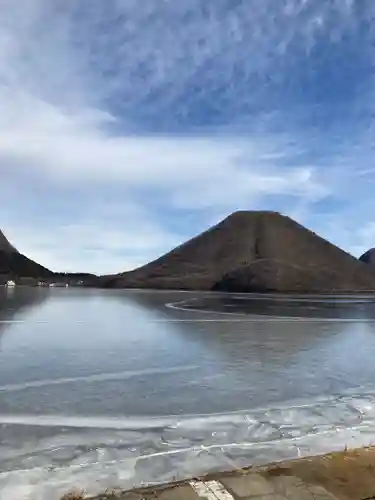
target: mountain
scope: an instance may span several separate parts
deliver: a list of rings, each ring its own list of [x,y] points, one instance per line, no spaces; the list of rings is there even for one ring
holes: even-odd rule
[[[12,245],[0,230],[0,280],[4,282],[9,279],[12,279],[20,277],[45,278],[53,275],[52,271],[51,271],[23,255]]]
[[[372,248],[359,257],[359,260],[367,264],[370,264],[375,266],[375,248]]]
[[[91,273],[81,273],[77,272],[73,273],[64,273],[58,272],[54,274],[54,279],[59,282],[68,283],[71,285],[75,284],[79,284],[83,286],[92,287],[100,287],[100,277]]]
[[[321,292],[375,290],[375,271],[370,273],[365,264],[327,241],[290,218],[276,212],[254,211],[240,211],[232,214],[218,224],[150,263],[132,271],[113,276],[102,277],[102,286],[120,288],[136,288],[214,290],[238,292]]]
[[[13,245],[11,245],[11,244],[5,236],[3,232],[0,229],[0,251],[9,252],[17,252],[17,251]]]

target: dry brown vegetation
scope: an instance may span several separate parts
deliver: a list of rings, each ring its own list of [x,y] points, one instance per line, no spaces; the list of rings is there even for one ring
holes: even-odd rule
[[[316,484],[320,485],[341,499],[354,500],[375,499],[375,448],[363,448],[354,450],[346,450],[342,452],[335,452],[322,456],[300,459],[268,467],[263,473],[267,476],[293,475],[298,477],[307,483]]]

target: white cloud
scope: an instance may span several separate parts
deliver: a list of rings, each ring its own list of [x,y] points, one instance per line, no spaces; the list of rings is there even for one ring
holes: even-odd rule
[[[30,218],[16,218],[11,214],[6,217],[2,217],[4,233],[18,248],[22,253],[53,270],[71,272],[77,271],[101,274],[108,274],[131,269],[143,264],[182,242],[178,236],[167,231],[158,221],[153,219],[152,214],[145,214],[141,207],[125,204],[101,212],[100,205],[95,208],[94,213],[73,219],[66,218],[62,223],[54,223],[54,216],[49,218],[40,213]]]
[[[313,167],[303,167],[278,169],[264,162],[261,155],[255,156],[242,168],[223,169],[223,175],[214,174],[202,185],[197,184],[196,188],[188,192],[178,186],[173,195],[172,201],[175,206],[196,210],[216,207],[221,209],[225,208],[229,211],[234,207],[253,207],[272,195],[281,195],[302,198],[310,202],[315,201],[329,194],[329,188],[321,184],[315,177]]]
[[[270,147],[265,143],[268,138],[220,136],[110,136],[105,126],[110,117],[104,113],[82,110],[74,114],[69,114],[48,104],[14,94],[8,97],[12,105],[5,105],[0,124],[0,160],[3,165],[11,164],[16,172],[17,168],[41,173],[51,181],[72,183],[77,181],[111,183],[120,181],[129,187],[149,186],[166,189],[191,189],[199,185],[203,191],[220,189],[220,185],[230,185],[235,194],[236,188],[245,195],[283,193],[291,190],[305,194],[309,192],[322,193],[322,188],[312,178],[313,169],[302,166],[275,173],[274,162],[275,155],[283,158],[282,143],[279,152],[275,151],[275,144]],[[270,141],[279,139],[270,136]]]

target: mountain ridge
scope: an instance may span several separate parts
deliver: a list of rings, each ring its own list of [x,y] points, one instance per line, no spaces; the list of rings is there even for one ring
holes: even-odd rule
[[[289,217],[273,211],[237,211],[211,227],[151,262],[134,270],[109,277],[103,286],[125,288],[148,288],[233,291],[265,291],[292,292],[362,290],[373,290],[375,286],[375,273],[369,272],[364,263]]]
[[[375,248],[370,248],[370,249],[360,256],[359,259],[360,261],[370,265],[375,266]]]
[[[48,269],[22,254],[12,245],[0,229],[0,276],[3,282],[9,279],[21,278],[45,278],[53,275],[54,273]]]
[[[0,251],[9,252],[17,252],[17,250],[9,241],[1,230],[0,231]]]
[[[58,281],[77,281],[88,286],[111,288],[142,288],[159,289],[212,290],[228,292],[284,292],[317,293],[353,291],[375,291],[375,266],[369,266],[370,254],[375,258],[375,249],[368,251],[359,260],[289,217],[274,211],[246,211],[242,210],[231,214],[221,221],[149,263],[130,271],[104,276],[98,276],[87,273],[69,273],[53,272],[22,254],[7,240],[4,233],[0,231],[0,276],[3,280],[24,277],[44,279],[54,278]]]

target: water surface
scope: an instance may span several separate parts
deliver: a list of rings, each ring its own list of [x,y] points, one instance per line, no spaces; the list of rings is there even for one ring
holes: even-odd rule
[[[320,451],[350,442],[360,443],[371,438],[375,373],[375,296],[305,297],[231,295],[207,293],[20,288],[0,292],[0,499],[22,485],[18,498],[42,498],[65,491],[68,484],[77,482],[95,492],[108,486],[130,487],[134,484],[164,481],[197,473]]]

